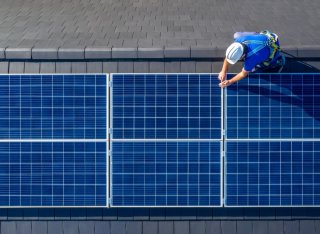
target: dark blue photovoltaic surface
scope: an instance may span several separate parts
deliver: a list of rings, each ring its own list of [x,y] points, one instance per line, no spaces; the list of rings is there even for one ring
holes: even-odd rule
[[[221,171],[220,142],[113,142],[112,145],[112,206],[221,206]]]
[[[277,142],[265,141],[255,142],[252,141],[248,142],[228,142],[227,147],[225,179],[226,181],[226,206],[320,206],[320,142],[306,141],[287,141]]]
[[[1,142],[0,147],[0,206],[106,206],[106,142],[63,142],[17,142],[5,143]]]
[[[0,75],[0,138],[3,139],[106,139],[106,75],[101,75]]]
[[[287,139],[300,138],[320,138],[320,73],[318,74],[253,74],[237,83],[227,88],[227,104],[226,109],[227,113],[227,137],[230,139],[273,139],[282,138]]]
[[[113,83],[112,88],[112,103],[113,139],[221,139],[221,90],[217,84],[217,76],[208,74],[161,74],[157,75],[153,74],[138,75],[130,74],[113,74],[112,79]]]

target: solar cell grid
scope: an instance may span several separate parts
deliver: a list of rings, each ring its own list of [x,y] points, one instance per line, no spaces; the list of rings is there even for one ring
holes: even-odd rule
[[[227,88],[227,103],[226,107],[227,125],[227,138],[232,139],[287,139],[320,138],[320,119],[318,113],[320,109],[320,84],[318,81],[320,78],[320,74],[252,74],[247,78]]]
[[[0,134],[0,139],[83,139],[87,138],[94,139],[106,139],[106,75],[0,75]]]
[[[107,75],[88,74],[30,75],[26,74],[20,75],[0,75],[0,207],[7,207],[47,207],[107,206],[107,131],[106,127],[107,117]]]
[[[111,206],[201,206],[221,206],[221,171],[220,142],[112,142],[112,199]]]
[[[220,153],[221,127],[221,90],[216,84],[216,75],[206,74],[113,74],[111,78],[112,82],[112,146],[111,157],[112,183],[111,187],[112,195],[111,205],[117,207],[121,206],[130,207],[136,206],[140,207],[183,206],[221,206],[221,157]]]
[[[227,143],[227,151],[225,176],[226,180],[226,200],[225,202],[227,206],[320,206],[320,141],[260,141],[238,142],[236,141]]]
[[[106,206],[106,142],[1,142],[0,145],[0,206]]]
[[[112,74],[112,122],[113,128],[112,135],[113,139],[221,139],[221,94],[220,89],[213,80],[217,77],[209,74],[122,74]]]

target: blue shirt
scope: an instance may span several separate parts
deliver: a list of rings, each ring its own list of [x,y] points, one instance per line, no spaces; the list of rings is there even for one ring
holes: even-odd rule
[[[269,59],[270,50],[268,46],[265,46],[264,48],[260,50],[253,54],[249,57],[246,56],[244,60],[244,70],[249,72],[253,70],[256,65],[260,64],[265,61]],[[253,34],[255,35],[250,35],[236,38],[235,41],[241,43],[245,41],[252,40],[258,41],[267,42],[268,38],[267,36],[260,34]],[[246,44],[246,54],[250,53],[250,52],[261,45],[254,43],[248,43],[250,44]],[[273,61],[279,56],[279,52],[278,51],[274,57]],[[277,41],[276,45],[279,45],[279,42]]]

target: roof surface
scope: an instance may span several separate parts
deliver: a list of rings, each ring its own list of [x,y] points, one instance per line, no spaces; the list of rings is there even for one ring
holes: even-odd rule
[[[278,34],[283,46],[303,47],[319,47],[320,2],[316,0],[303,1],[299,0],[272,1],[258,0],[245,0],[241,1],[231,0],[222,1],[218,0],[137,0],[133,1],[121,0],[116,1],[110,0],[71,0],[67,1],[59,0],[2,0],[0,11],[0,47],[22,47],[26,48],[35,47],[64,47],[68,48],[79,47],[149,47],[226,47],[232,40],[234,31],[259,31],[265,29],[272,30]]]

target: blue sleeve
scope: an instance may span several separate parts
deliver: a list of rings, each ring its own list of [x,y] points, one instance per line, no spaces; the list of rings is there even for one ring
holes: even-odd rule
[[[244,70],[248,72],[251,72],[255,66],[264,62],[268,55],[267,53],[269,53],[269,49],[266,49],[262,55],[253,55],[245,60],[244,65]],[[262,50],[261,52],[263,52]]]
[[[244,63],[244,70],[248,72],[251,72],[253,69],[258,63],[257,63],[252,59],[247,59]]]

